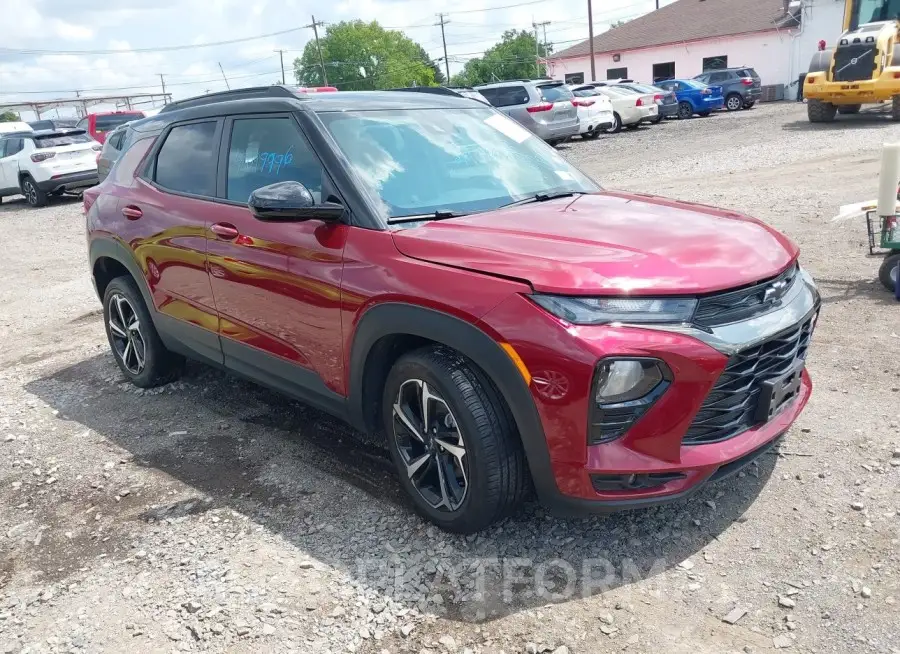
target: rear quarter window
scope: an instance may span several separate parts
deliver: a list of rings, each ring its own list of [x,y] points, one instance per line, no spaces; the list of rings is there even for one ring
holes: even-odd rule
[[[748,77],[755,78],[759,77],[754,68],[746,68],[738,71],[738,76],[743,77]]]
[[[549,85],[547,86],[538,86],[542,99],[547,102],[560,102],[573,99],[572,91],[566,85]]]

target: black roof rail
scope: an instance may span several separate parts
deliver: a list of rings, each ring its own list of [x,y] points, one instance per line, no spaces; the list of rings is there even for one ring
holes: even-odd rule
[[[453,96],[459,96],[460,94],[451,88],[442,86],[419,86],[415,87],[392,88],[387,90],[395,91],[429,93],[433,94]]]
[[[298,95],[285,85],[275,85],[271,86],[252,87],[218,92],[186,99],[167,104],[160,110],[160,114],[191,107],[201,106],[225,101],[234,100],[267,97],[282,97],[298,99]]]

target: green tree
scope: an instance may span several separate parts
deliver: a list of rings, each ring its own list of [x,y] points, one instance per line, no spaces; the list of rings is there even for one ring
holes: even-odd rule
[[[433,65],[421,46],[398,31],[386,30],[376,22],[366,23],[360,20],[353,20],[328,26],[326,33],[320,40],[321,56],[325,63],[328,84],[343,90],[369,90],[408,86],[414,83],[418,85],[433,85],[435,77]],[[305,86],[325,85],[315,40],[311,40],[305,47],[302,56],[294,60],[294,73],[298,84]]]
[[[536,57],[536,46],[540,57],[546,57],[549,51],[543,44],[537,45],[533,32],[509,30],[504,32],[500,41],[485,52],[482,57],[469,60],[461,72],[453,76],[451,84],[469,86],[489,82],[495,79],[513,79],[538,77],[544,74],[544,66],[539,66]]]
[[[614,29],[623,25],[630,21],[627,20],[618,20],[610,24],[610,29]]]
[[[419,54],[422,60],[427,66],[433,70],[434,74],[434,83],[438,85],[444,85],[447,81],[442,64],[437,62],[431,58],[422,46],[417,43],[416,44]]]
[[[0,112],[0,122],[16,122],[20,120],[19,114],[10,110]]]

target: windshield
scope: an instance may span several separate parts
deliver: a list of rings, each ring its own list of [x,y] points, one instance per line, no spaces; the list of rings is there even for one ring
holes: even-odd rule
[[[79,133],[77,134],[63,135],[57,134],[45,136],[33,136],[36,149],[40,149],[70,145],[88,143],[94,141],[91,137],[85,133]]]
[[[894,20],[900,18],[900,0],[855,0],[851,20],[851,29],[855,29],[859,26],[867,23]]]
[[[489,211],[540,193],[577,192],[596,192],[599,187],[567,162],[554,150],[517,123],[490,109],[473,108],[448,111],[430,109],[384,110],[353,112],[322,112],[319,116],[361,180],[380,201],[380,207],[386,219],[420,215],[443,211],[467,213]]]

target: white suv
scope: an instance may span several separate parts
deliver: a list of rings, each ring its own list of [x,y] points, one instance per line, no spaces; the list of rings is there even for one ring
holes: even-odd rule
[[[31,206],[37,207],[46,205],[49,196],[67,193],[80,193],[84,188],[98,184],[97,157],[102,146],[92,139],[83,129],[62,129],[53,131],[17,132],[0,134],[0,202],[3,196],[22,194]]]

